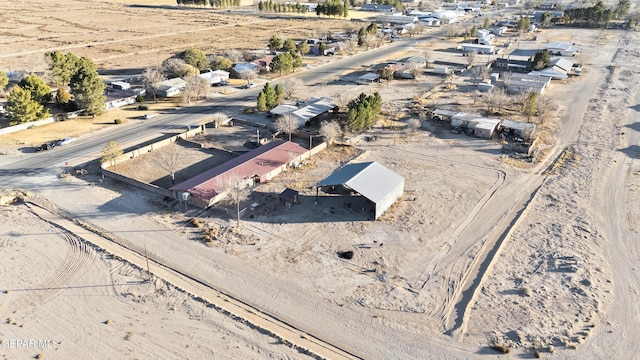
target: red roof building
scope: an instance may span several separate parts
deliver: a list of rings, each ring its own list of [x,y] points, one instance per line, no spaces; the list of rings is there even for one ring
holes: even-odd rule
[[[272,141],[235,158],[170,188],[176,199],[188,200],[193,204],[206,207],[218,201],[224,193],[224,183],[228,181],[229,177],[240,179],[247,184],[253,184],[268,181],[284,170],[291,163],[296,162],[309,151],[296,143],[285,141]]]

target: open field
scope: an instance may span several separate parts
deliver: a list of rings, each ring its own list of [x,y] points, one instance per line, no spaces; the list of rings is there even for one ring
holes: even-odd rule
[[[546,356],[587,359],[632,358],[640,351],[637,341],[640,241],[640,130],[637,120],[640,76],[637,33],[577,29],[543,30],[540,39],[569,39],[583,46],[584,76],[553,84],[548,92],[559,104],[555,119],[545,121],[549,157],[517,168],[496,142],[457,135],[427,121],[414,134],[399,130],[413,114],[406,108],[439,80],[426,75],[417,81],[360,86],[345,82],[306,90],[316,96],[379,90],[385,102],[383,122],[368,133],[343,139],[345,146],[336,146],[312,158],[306,165],[257,188],[243,203],[260,202],[260,206],[244,215],[238,230],[233,217],[215,208],[208,212],[184,207],[108,180],[101,184],[97,168],[84,177],[40,175],[41,195],[76,216],[84,218],[138,248],[149,246],[152,256],[189,274],[195,274],[307,331],[366,358],[474,358],[495,354],[488,345],[508,346],[516,357],[534,357],[536,349]],[[306,356],[233,319],[163,281],[144,283],[145,272],[44,221],[21,203],[0,208],[0,261],[0,274],[7,284],[0,287],[1,339],[53,339],[62,341],[58,349],[9,349],[10,356],[35,356],[42,351],[49,358],[89,357],[224,358],[302,358]],[[49,17],[50,31],[61,31],[61,38],[22,36],[22,54],[0,51],[0,63],[25,64],[29,54],[55,48],[89,53],[108,67],[142,68],[181,46],[213,42],[210,29],[237,29],[239,42],[251,46],[250,30],[274,26],[311,32],[312,24],[343,24],[329,20],[297,23],[226,15],[203,10],[123,9],[118,3],[91,3],[106,18],[104,23],[83,23],[77,20],[89,11],[79,2],[67,0]],[[346,161],[378,161],[406,178],[405,195],[378,221],[370,221],[355,198],[316,197],[314,185]],[[437,95],[439,106],[468,108],[473,99],[457,90],[470,86],[468,75],[460,75],[451,90]],[[151,164],[153,160],[138,159],[125,170],[147,176],[146,181],[168,181]],[[288,209],[279,204],[277,196],[286,186],[300,190],[300,203]],[[203,229],[189,224],[195,217],[218,233],[216,241],[203,242]],[[113,31],[115,17],[128,19],[138,29]],[[223,143],[228,129],[212,130],[210,141]],[[24,15],[13,26],[44,26]],[[16,40],[16,32],[7,26],[0,41]],[[221,43],[230,46],[233,34],[215,32]],[[176,21],[170,32],[161,32],[159,21]],[[338,258],[339,251],[354,250],[353,259]],[[263,46],[270,34],[266,29],[254,45]],[[157,40],[162,51],[148,49]],[[71,22],[71,8],[81,15]],[[144,16],[156,21],[134,21]],[[86,35],[70,34],[82,28]],[[364,140],[374,134],[377,141]]]
[[[198,48],[208,53],[219,53],[226,49],[249,50],[267,50],[268,40],[275,32],[282,38],[314,38],[331,31],[342,31],[346,25],[344,21],[325,18],[310,17],[304,20],[288,20],[241,16],[221,10],[204,9],[143,7],[91,0],[89,8],[86,1],[64,0],[52,8],[49,2],[38,0],[30,0],[25,2],[0,4],[1,17],[0,32],[0,68],[12,70],[41,71],[45,70],[44,52],[57,50],[91,58],[104,70],[134,70],[159,65],[163,60],[189,48]],[[47,8],[47,16],[35,17],[24,10],[30,8]]]

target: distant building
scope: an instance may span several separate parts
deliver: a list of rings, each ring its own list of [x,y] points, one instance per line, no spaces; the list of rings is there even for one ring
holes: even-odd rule
[[[395,8],[391,5],[386,5],[371,3],[367,4],[364,4],[361,9],[362,11],[383,12],[391,13],[395,12]]]

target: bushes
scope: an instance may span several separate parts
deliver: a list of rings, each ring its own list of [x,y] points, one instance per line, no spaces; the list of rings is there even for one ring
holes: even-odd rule
[[[140,95],[137,95],[136,98],[136,102],[141,103],[145,102],[144,101],[144,97]]]
[[[138,105],[137,110],[147,110],[150,108],[146,105]]]
[[[124,121],[122,119],[118,118],[114,120],[114,123],[117,124],[122,124]]]

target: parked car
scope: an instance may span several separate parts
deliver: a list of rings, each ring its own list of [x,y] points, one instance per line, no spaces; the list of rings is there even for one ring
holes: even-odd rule
[[[247,89],[254,88],[258,85],[254,83],[251,83],[247,85],[246,86]]]
[[[45,143],[37,147],[36,146],[36,151],[40,152],[43,151],[47,151],[51,150],[56,146],[57,142],[47,142],[49,143]]]
[[[142,118],[146,119],[150,119],[156,116],[156,114],[146,114],[142,116],[144,117]]]
[[[60,140],[58,140],[56,144],[57,146],[61,146],[72,143],[73,142],[77,139],[76,138],[70,137]]]
[[[225,86],[229,85],[229,82],[225,80],[222,80],[222,81],[215,83],[212,84],[212,86]]]

